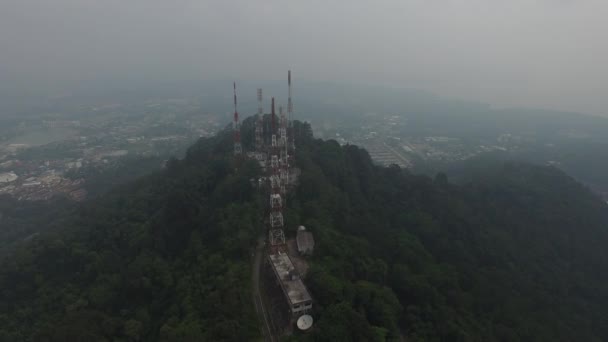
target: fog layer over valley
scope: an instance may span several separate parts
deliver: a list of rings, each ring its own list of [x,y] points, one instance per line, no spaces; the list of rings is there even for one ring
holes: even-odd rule
[[[608,45],[604,44],[608,3],[600,0],[571,1],[567,0],[520,0],[506,1],[486,0],[406,1],[384,0],[371,3],[367,1],[312,1],[292,3],[276,0],[257,2],[241,0],[228,2],[185,0],[170,2],[158,0],[110,1],[81,1],[69,0],[41,1],[4,0],[0,5],[0,91],[18,101],[26,94],[44,94],[56,97],[63,96],[93,81],[111,86],[136,81],[148,83],[181,80],[235,79],[240,80],[283,79],[276,71],[291,68],[303,79],[352,83],[389,84],[424,89],[442,95],[510,107],[535,107],[606,115],[605,85],[608,81],[608,70],[603,65],[608,56]]]

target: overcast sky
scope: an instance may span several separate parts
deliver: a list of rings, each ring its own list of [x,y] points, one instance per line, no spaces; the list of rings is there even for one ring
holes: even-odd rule
[[[8,82],[22,81],[46,83],[103,79],[146,79],[151,81],[190,79],[279,79],[289,67],[300,79],[396,85],[429,90],[441,95],[486,102],[498,106],[540,107],[608,115],[608,1],[602,0],[337,0],[217,0],[0,0],[0,81],[5,87]]]

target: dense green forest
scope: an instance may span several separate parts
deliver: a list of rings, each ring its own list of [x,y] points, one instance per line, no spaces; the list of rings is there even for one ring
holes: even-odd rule
[[[0,256],[4,255],[17,245],[25,242],[40,233],[52,228],[49,222],[64,217],[77,207],[77,203],[69,199],[66,195],[58,194],[48,201],[20,201],[9,195],[0,195]],[[87,166],[77,170],[67,172],[67,177],[74,178],[82,178],[86,179],[84,188],[87,192],[87,198],[91,199],[104,194],[120,184],[127,183],[161,168],[164,161],[162,157],[126,157],[102,168]]]
[[[262,208],[248,180],[258,174],[254,164],[243,163],[236,173],[231,156],[217,143],[227,135],[213,139],[202,140],[190,149],[185,160],[171,160],[166,170],[147,176],[113,191],[50,223],[49,233],[34,237],[0,264],[0,341],[195,341],[250,340],[258,337],[259,333],[251,299],[249,255],[256,237],[261,231]]]
[[[48,222],[53,220],[59,216],[65,215],[71,206],[73,206],[73,202],[64,197],[58,197],[51,201],[20,201],[8,195],[0,195],[0,257],[7,253],[16,245],[25,240],[25,242],[48,228]]]
[[[383,168],[375,166],[365,150],[313,138],[309,125],[297,123],[297,165],[303,170],[298,188],[289,194],[286,218],[290,235],[300,223],[315,234],[316,247],[306,281],[315,300],[315,327],[309,334],[297,334],[285,340],[322,341],[396,341],[404,336],[410,341],[608,341],[608,206],[558,169],[515,163],[491,163],[476,168],[464,185],[453,185],[443,173],[433,178],[415,175],[395,167]],[[48,223],[47,233],[33,237],[0,264],[0,341],[244,341],[261,339],[254,311],[250,286],[250,256],[257,237],[264,232],[263,217],[266,200],[251,184],[260,171],[254,162],[232,160],[228,131],[212,139],[202,139],[190,148],[185,159],[169,161],[167,169],[120,187]],[[243,141],[249,141],[251,121],[243,122]]]
[[[368,154],[355,146],[340,147],[336,142],[310,139],[298,152],[299,164],[304,170],[297,197],[288,202],[316,235],[318,248],[308,281],[319,307],[316,340],[340,340],[337,336],[351,336],[341,340],[371,340],[379,336],[395,340],[401,332],[413,341],[600,341],[608,339],[607,313],[608,291],[608,207],[586,189],[555,168],[508,162],[480,164],[471,169],[469,181],[461,186],[450,184],[445,175],[439,174],[434,178],[413,175],[396,167],[382,168],[373,166]],[[363,324],[350,324],[354,318]]]

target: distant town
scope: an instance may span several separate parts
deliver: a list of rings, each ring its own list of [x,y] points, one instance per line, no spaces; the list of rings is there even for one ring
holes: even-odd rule
[[[9,139],[0,142],[0,195],[5,194],[20,200],[47,200],[58,195],[67,196],[76,201],[83,201],[87,196],[86,186],[87,175],[93,171],[100,172],[127,158],[150,157],[169,157],[183,153],[184,149],[200,137],[212,135],[220,128],[220,121],[217,115],[197,112],[197,106],[187,101],[166,100],[155,103],[149,103],[137,109],[137,115],[132,115],[133,109],[119,104],[113,104],[84,108],[84,114],[77,117],[73,115],[47,114],[25,118],[8,132]],[[163,166],[159,162],[158,169]]]
[[[474,141],[457,137],[439,136],[429,136],[411,135],[403,132],[403,128],[407,126],[407,121],[404,117],[396,115],[382,115],[376,114],[373,119],[363,121],[357,132],[334,129],[315,128],[325,139],[334,139],[341,144],[353,144],[365,148],[376,163],[380,165],[387,166],[394,164],[404,168],[412,168],[422,161],[447,163],[469,159],[482,153],[497,151],[506,151],[510,149],[516,149],[520,143],[529,142],[529,138],[508,134],[502,134],[494,140],[482,141]]]
[[[46,200],[58,195],[80,201],[88,197],[87,188],[92,185],[91,174],[102,174],[107,170],[115,170],[123,163],[141,158],[159,158],[157,168],[161,168],[163,159],[178,157],[199,137],[212,135],[229,123],[230,113],[220,112],[230,100],[217,95],[207,95],[202,97],[208,104],[202,104],[200,98],[191,95],[183,98],[148,100],[131,100],[125,103],[115,102],[93,105],[55,105],[34,110],[32,114],[22,117],[15,115],[10,124],[0,124],[0,195],[9,195],[20,200]],[[511,124],[501,130],[492,125],[441,117],[420,122],[420,117],[395,113],[372,113],[349,116],[349,121],[344,121],[330,112],[313,114],[307,112],[301,114],[300,119],[306,120],[309,116],[317,138],[336,140],[340,145],[353,144],[366,148],[375,163],[385,166],[394,165],[410,169],[415,173],[433,174],[445,170],[455,163],[490,153],[501,154],[513,159],[558,167],[576,178],[608,201],[608,185],[601,167],[589,168],[589,155],[601,155],[605,150],[600,142],[593,146],[593,140],[603,139],[600,135],[590,136],[594,125],[588,123],[578,128],[535,131]],[[469,124],[481,125],[479,129],[462,129]]]

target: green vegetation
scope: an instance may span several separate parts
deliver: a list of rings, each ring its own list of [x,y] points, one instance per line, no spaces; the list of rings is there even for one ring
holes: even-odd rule
[[[605,204],[572,179],[556,169],[515,163],[488,163],[471,170],[469,182],[461,187],[449,184],[445,175],[439,174],[435,179],[413,175],[396,167],[382,168],[373,166],[367,153],[354,146],[341,147],[334,141],[310,140],[299,149],[298,156],[303,172],[298,197],[291,200],[293,210],[315,234],[318,246],[308,281],[318,305],[318,322],[315,333],[304,338],[312,340],[397,340],[401,331],[411,341],[598,341],[608,339],[608,330],[605,324],[608,290],[608,209]]]
[[[45,202],[39,201],[32,202],[28,201],[19,201],[8,195],[0,195],[0,256],[3,256],[22,240],[27,240],[35,236],[48,228],[48,222],[67,213],[72,202],[66,198],[57,197],[52,201]]]
[[[218,138],[201,142],[189,150],[186,160],[172,160],[165,172],[153,174],[109,193],[97,200],[87,203],[74,213],[53,222],[52,233],[33,238],[0,265],[0,341],[190,341],[249,340],[257,338],[259,334],[251,300],[249,254],[257,235],[260,231],[262,211],[248,180],[258,173],[255,164],[243,163],[235,173],[230,156],[216,149]],[[239,212],[235,217],[228,212]]]
[[[154,157],[134,156],[128,155],[124,157],[117,158],[102,166],[96,165],[84,165],[82,168],[69,170],[65,176],[73,179],[84,178],[86,181],[84,186],[87,191],[89,198],[98,196],[107,192],[118,185],[124,184],[146,175],[152,172],[160,170],[165,161],[163,157]]]
[[[364,149],[313,139],[309,125],[296,124],[298,152],[297,161],[302,173],[299,186],[287,199],[288,234],[293,234],[297,224],[303,224],[315,234],[316,247],[306,281],[315,300],[315,327],[310,333],[293,335],[285,340],[322,341],[398,341],[403,335],[410,341],[607,341],[606,310],[608,302],[608,209],[604,203],[557,169],[513,163],[488,163],[471,170],[469,181],[459,186],[451,184],[442,173],[433,178],[413,175],[396,167],[382,168],[373,165]],[[255,162],[233,163],[227,131],[215,138],[201,140],[189,150],[184,160],[171,160],[166,169],[119,188],[51,222],[51,232],[32,238],[0,264],[0,341],[244,341],[260,339],[259,323],[255,317],[250,286],[250,254],[261,231],[266,198],[259,195],[250,180],[260,174]],[[243,122],[245,140],[252,122]]]

